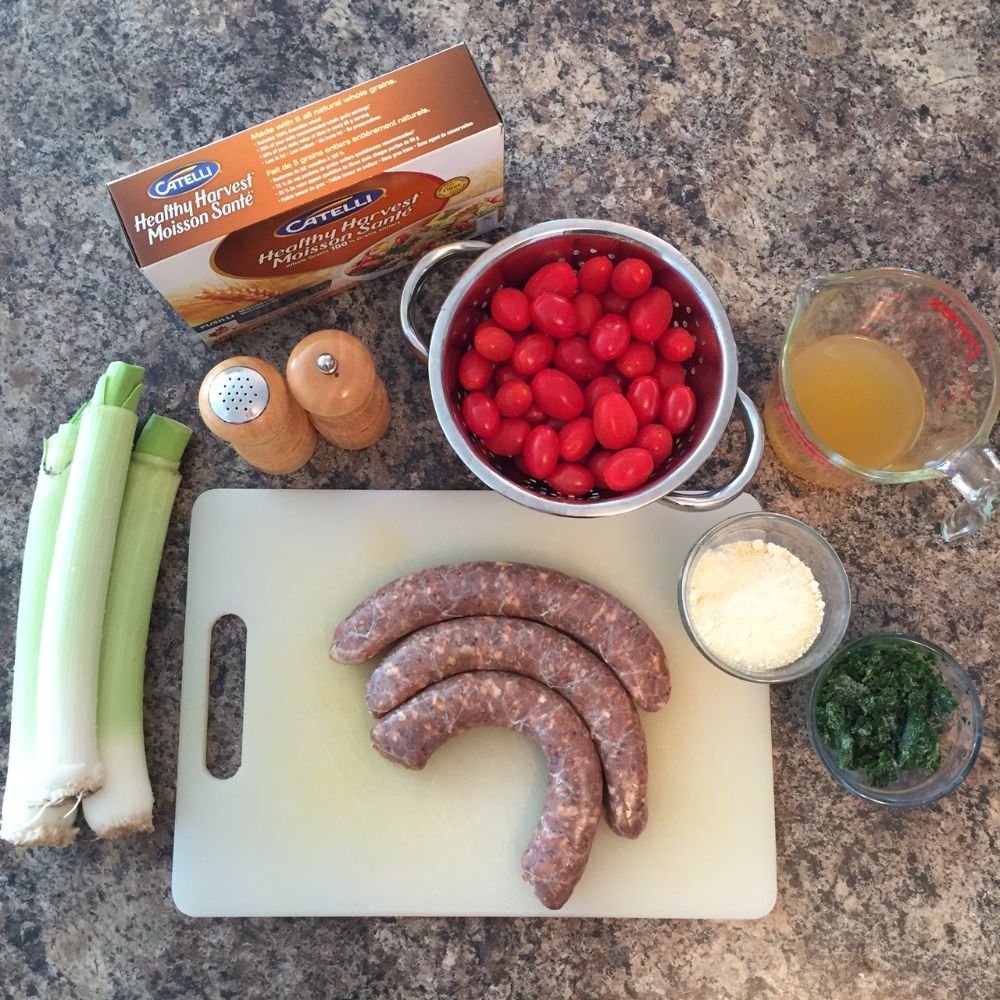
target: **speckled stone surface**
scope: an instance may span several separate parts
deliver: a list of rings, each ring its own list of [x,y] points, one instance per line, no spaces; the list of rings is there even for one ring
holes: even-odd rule
[[[195,387],[217,356],[181,327],[130,261],[104,186],[106,181],[467,39],[508,126],[508,231],[564,215],[607,217],[662,232],[713,277],[739,340],[742,385],[761,402],[798,281],[811,274],[886,262],[926,269],[965,291],[994,324],[1000,323],[997,179],[1000,22],[995,3],[821,2],[536,3],[274,2],[8,0],[0,9],[0,363],[3,434],[0,552],[0,660],[10,663],[20,554],[40,440],[88,393],[98,370],[116,356],[148,365],[149,398],[164,412],[195,423]],[[915,631],[941,643],[969,668],[984,698],[987,731],[980,760],[960,791],[934,807],[906,814],[874,809],[840,792],[813,757],[804,725],[806,683],[772,692],[779,877],[778,905],[767,919],[746,924],[471,920],[189,920],[173,908],[169,888],[187,533],[193,499],[210,486],[272,486],[202,431],[193,442],[169,540],[152,625],[146,704],[150,768],[157,799],[154,835],[100,844],[84,833],[73,850],[26,853],[0,846],[0,996],[11,997],[645,998],[827,1000],[911,997],[986,1000],[1000,995],[1000,784],[997,779],[1000,519],[969,544],[947,548],[932,529],[954,500],[946,483],[835,495],[790,479],[768,451],[753,490],[766,507],[802,518],[826,534],[848,567],[857,601],[849,636],[890,628]],[[347,326],[371,345],[397,411],[390,434],[372,450],[354,455],[324,447],[289,487],[475,488],[437,430],[422,367],[401,345],[395,316],[401,273],[282,320],[223,350],[257,353],[280,365],[299,336],[320,326]],[[6,747],[10,676],[0,675],[0,746]]]

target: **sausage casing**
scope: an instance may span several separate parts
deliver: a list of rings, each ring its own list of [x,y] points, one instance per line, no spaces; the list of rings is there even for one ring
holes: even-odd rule
[[[548,909],[559,909],[566,903],[585,869],[600,819],[603,781],[598,756],[585,725],[567,701],[541,683],[516,674],[488,671],[458,674],[430,686],[380,719],[371,731],[373,746],[388,759],[410,769],[423,769],[433,752],[452,736],[480,726],[501,726],[529,736],[541,749],[545,757],[548,776],[544,810],[521,859],[523,874],[538,898]]]
[[[664,650],[652,630],[626,605],[598,587],[550,569],[514,562],[472,562],[436,567],[400,577],[366,598],[336,629],[329,652],[333,659],[347,663],[360,663],[372,657],[403,636],[439,621],[480,615],[503,616],[534,620],[569,634],[606,661],[639,707],[652,712],[665,704],[670,694],[670,677]]]
[[[448,676],[470,671],[498,670],[526,675],[547,685],[569,701],[588,726],[600,757],[606,784],[608,823],[616,833],[633,839],[645,827],[648,772],[646,745],[639,715],[621,683],[602,660],[563,633],[535,622],[513,618],[475,617],[441,622],[410,634],[388,653],[372,674],[365,693],[367,707],[378,716],[390,711],[420,691]]]

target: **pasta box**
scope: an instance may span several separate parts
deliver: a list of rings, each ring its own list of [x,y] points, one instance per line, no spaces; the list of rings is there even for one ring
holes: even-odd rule
[[[466,46],[458,45],[388,74],[112,182],[109,191],[133,255],[141,270],[180,317],[208,343],[218,343],[290,310],[395,270],[438,244],[498,227],[503,214],[503,123]]]

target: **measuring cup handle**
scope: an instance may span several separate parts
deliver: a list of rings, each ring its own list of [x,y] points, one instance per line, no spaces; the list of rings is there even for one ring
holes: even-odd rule
[[[938,467],[947,476],[965,499],[941,524],[942,537],[948,542],[964,537],[982,528],[1000,504],[1000,458],[986,445],[970,445],[956,452],[944,460]]]
[[[429,356],[430,336],[425,337],[417,330],[412,314],[418,295],[427,279],[450,259],[463,256],[476,256],[491,246],[487,242],[470,240],[456,242],[439,247],[423,255],[414,266],[405,283],[401,294],[400,307],[400,322],[403,334],[416,353],[426,362]]]
[[[680,509],[713,510],[728,504],[739,496],[754,476],[762,458],[765,437],[763,424],[755,405],[742,390],[737,389],[736,407],[737,413],[744,426],[746,441],[743,459],[735,475],[721,487],[708,491],[677,490],[661,498],[661,502]]]

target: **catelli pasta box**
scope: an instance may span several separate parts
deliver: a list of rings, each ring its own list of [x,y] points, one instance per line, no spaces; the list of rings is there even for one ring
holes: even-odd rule
[[[182,318],[209,343],[217,343],[294,308],[394,270],[438,244],[498,227],[503,213],[503,123],[466,47],[459,45],[381,77],[110,183],[109,191],[139,268]]]

